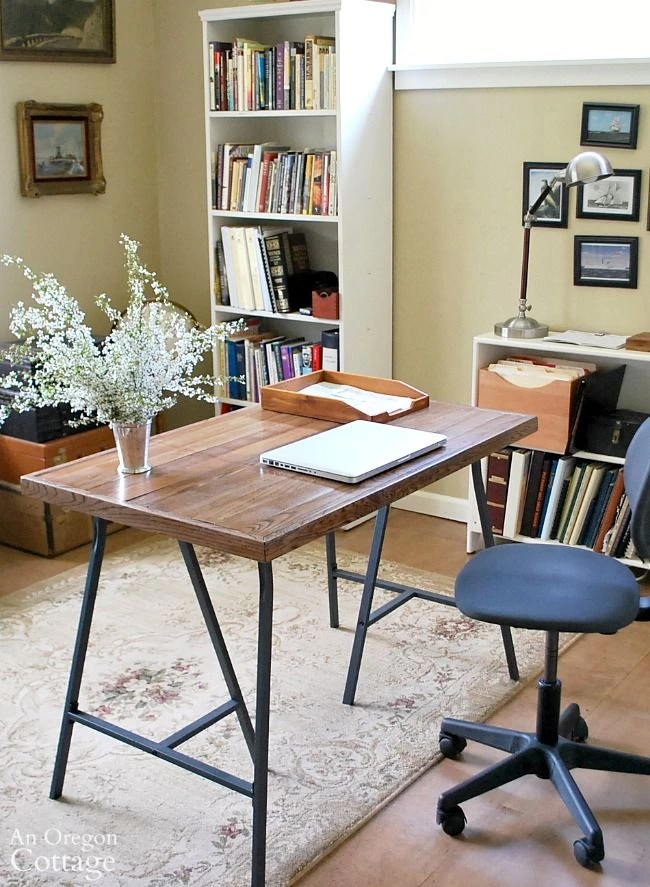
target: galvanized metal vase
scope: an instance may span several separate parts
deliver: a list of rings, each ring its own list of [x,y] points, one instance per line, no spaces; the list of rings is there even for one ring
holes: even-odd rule
[[[152,419],[150,419],[142,423],[110,423],[114,436],[119,460],[118,473],[125,474],[139,474],[152,470],[149,461],[149,451]]]

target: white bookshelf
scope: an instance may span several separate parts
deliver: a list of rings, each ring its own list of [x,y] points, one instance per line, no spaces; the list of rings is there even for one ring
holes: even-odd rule
[[[207,206],[212,317],[218,321],[238,316],[265,317],[264,328],[276,330],[280,334],[318,342],[321,330],[339,327],[340,369],[350,372],[390,377],[392,373],[392,80],[394,5],[373,0],[303,0],[299,2],[270,3],[202,11],[204,58]],[[332,270],[338,275],[340,299],[339,320],[323,320],[302,315],[252,311],[216,304],[213,284],[215,272],[215,247],[222,225],[259,225],[286,222],[305,234],[313,271]],[[209,111],[208,41],[231,41],[236,37],[248,37],[271,45],[283,40],[302,41],[308,33],[334,37],[336,42],[336,106],[334,110],[240,111]],[[217,144],[230,142],[257,143],[272,141],[299,149],[311,147],[337,150],[338,216],[230,212],[212,209],[211,182],[211,158]],[[224,397],[224,402],[241,403]]]
[[[650,353],[623,349],[609,349],[548,342],[541,339],[505,339],[493,334],[477,335],[473,341],[472,384],[472,404],[477,406],[479,370],[498,360],[515,354],[557,357],[593,362],[601,369],[605,370],[624,365],[626,368],[618,404],[619,408],[634,410],[650,414]],[[469,500],[470,505],[467,533],[467,551],[472,552],[484,547],[473,492],[470,483]],[[577,450],[573,456],[622,466],[624,460],[617,457]],[[513,541],[536,544],[548,544],[541,540],[518,534]],[[635,567],[649,567],[639,561],[621,558],[622,562]],[[503,537],[496,537],[497,542]]]

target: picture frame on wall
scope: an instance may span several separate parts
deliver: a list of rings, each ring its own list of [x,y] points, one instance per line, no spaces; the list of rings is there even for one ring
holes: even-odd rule
[[[574,285],[631,288],[637,288],[638,266],[638,237],[598,236],[576,235],[574,239]]]
[[[629,104],[618,104],[584,103],[582,111],[581,132],[580,145],[604,146],[635,149],[637,145],[639,114],[639,105]]]
[[[562,172],[566,167],[566,163],[524,162],[523,167],[522,210],[522,225],[526,214],[531,206],[550,182],[556,172]],[[539,209],[532,225],[539,227],[549,227],[564,228],[568,227],[568,191],[564,183],[558,182]]]
[[[85,105],[65,104],[48,104],[31,101],[17,103],[17,116],[21,195],[28,197],[39,197],[45,195],[74,194],[82,193],[103,194],[107,185],[103,175],[101,148],[101,124],[103,117],[102,105],[94,103]]]
[[[640,213],[640,198],[642,171],[617,169],[612,176],[590,183],[577,186],[576,213],[576,218],[613,219],[624,221],[639,221]]]
[[[51,0],[47,2],[31,3],[24,0],[0,0],[0,61],[29,61],[115,63],[115,0]]]

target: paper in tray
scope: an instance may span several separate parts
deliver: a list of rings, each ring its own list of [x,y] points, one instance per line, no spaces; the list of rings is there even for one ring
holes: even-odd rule
[[[414,411],[427,407],[429,403],[429,396],[413,387],[397,380],[324,370],[320,370],[306,375],[287,380],[273,385],[265,386],[261,389],[261,406],[265,409],[313,418],[318,418],[339,423],[360,419],[378,422],[387,422]],[[327,382],[392,396],[409,398],[411,404],[398,412],[371,414],[364,412],[356,407],[337,399],[315,396],[301,393],[303,389],[321,382]]]

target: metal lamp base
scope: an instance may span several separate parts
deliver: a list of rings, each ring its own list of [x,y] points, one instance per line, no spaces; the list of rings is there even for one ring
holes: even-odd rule
[[[532,318],[519,316],[510,318],[506,321],[495,324],[494,331],[496,335],[506,338],[541,338],[547,336],[549,332],[549,325],[542,324]]]

